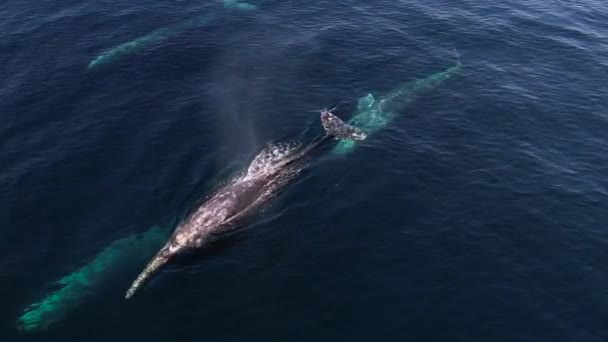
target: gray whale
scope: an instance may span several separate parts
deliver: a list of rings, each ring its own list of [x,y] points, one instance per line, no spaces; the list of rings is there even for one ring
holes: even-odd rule
[[[184,221],[178,226],[167,243],[161,248],[131,285],[126,294],[127,299],[133,296],[138,289],[162,266],[168,262],[172,257],[189,249],[204,247],[207,243],[211,241],[214,235],[231,229],[238,220],[246,215],[253,213],[258,207],[269,199],[302,169],[296,162],[303,159],[324,142],[333,138],[339,139],[362,140],[366,138],[365,134],[358,129],[345,123],[328,110],[322,110],[321,115],[321,121],[325,131],[325,135],[318,137],[305,147],[289,145],[282,145],[270,146],[260,152],[253,160],[247,170],[219,189]]]

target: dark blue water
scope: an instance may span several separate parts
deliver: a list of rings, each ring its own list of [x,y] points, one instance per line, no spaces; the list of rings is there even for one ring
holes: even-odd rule
[[[135,1],[5,1],[0,4],[0,296],[0,340],[5,341],[287,341],[608,341],[608,137],[608,4],[600,0],[566,1],[256,1],[257,11],[227,12],[220,2],[139,0]],[[113,241],[159,226],[170,228],[232,170],[240,170],[267,141],[298,137],[306,130],[319,131],[318,110],[344,100],[336,113],[347,120],[356,111],[357,99],[371,92],[385,92],[405,82],[441,71],[454,62],[454,46],[461,54],[463,67],[457,76],[411,102],[395,121],[344,157],[321,157],[240,232],[205,252],[167,267],[134,299],[125,301],[124,293],[143,265],[140,261],[100,288],[49,329],[31,333],[18,332],[15,322],[24,308],[53,289],[52,282],[86,263]],[[201,15],[213,18],[94,70],[86,70],[90,61],[104,51],[163,27],[172,27]]]

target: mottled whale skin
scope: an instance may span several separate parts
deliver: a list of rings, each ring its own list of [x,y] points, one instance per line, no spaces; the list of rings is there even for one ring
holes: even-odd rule
[[[300,171],[296,162],[305,157],[319,145],[330,138],[361,140],[365,139],[366,135],[358,129],[345,123],[328,110],[322,110],[321,115],[321,121],[327,134],[316,139],[307,146],[302,148],[292,147],[272,147],[261,152],[254,158],[247,170],[217,191],[205,202],[187,219],[178,226],[169,240],[158,252],[135,280],[125,295],[129,299],[144,283],[157,270],[174,256],[188,249],[201,248],[211,241],[216,233],[220,233],[233,228],[239,219],[253,212]]]

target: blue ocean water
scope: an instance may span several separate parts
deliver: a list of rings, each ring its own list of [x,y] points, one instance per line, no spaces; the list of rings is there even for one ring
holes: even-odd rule
[[[608,276],[604,267],[608,257],[608,42],[608,4],[601,1],[387,1],[251,1],[256,10],[231,10],[219,1],[7,1],[0,3],[0,118],[0,273],[1,277],[0,337],[2,341],[252,340],[329,341],[608,341]],[[113,242],[158,227],[170,229],[219,183],[246,165],[267,141],[302,137],[302,131],[319,131],[318,110],[341,101],[337,114],[347,120],[357,111],[357,100],[371,93],[380,95],[404,83],[443,71],[455,62],[455,47],[464,65],[457,75],[410,101],[395,120],[344,156],[323,155],[242,230],[203,252],[167,267],[137,296],[127,302],[123,294],[146,261],[129,260],[56,323],[38,331],[19,331],[17,322],[24,309],[58,287],[53,282],[88,263]],[[173,32],[94,69],[87,66],[103,52],[163,28]]]

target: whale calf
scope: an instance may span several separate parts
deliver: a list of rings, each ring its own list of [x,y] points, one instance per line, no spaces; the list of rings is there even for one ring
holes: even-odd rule
[[[430,75],[424,78],[405,83],[377,98],[373,94],[368,94],[358,100],[357,111],[347,123],[357,127],[367,134],[370,135],[380,130],[390,124],[406,106],[420,95],[437,87],[459,72],[462,66],[458,53],[455,51],[458,59],[455,64],[442,71]],[[348,139],[337,143],[333,150],[334,154],[345,154],[353,151],[356,145],[356,141]]]
[[[126,294],[127,299],[133,296],[138,289],[162,266],[175,256],[187,250],[200,248],[211,242],[216,234],[232,229],[237,224],[239,220],[252,213],[269,199],[301,170],[303,166],[299,163],[324,142],[332,138],[354,140],[363,140],[367,135],[357,128],[347,124],[328,110],[322,110],[321,115],[321,121],[326,134],[315,139],[304,148],[297,145],[271,145],[262,150],[253,160],[247,169],[218,190],[212,195],[184,221],[178,226],[167,243],[161,248],[131,285]]]
[[[108,64],[128,55],[169,38],[179,34],[191,28],[209,23],[216,19],[218,15],[211,14],[188,20],[177,25],[158,29],[148,34],[127,42],[121,44],[103,52],[91,60],[87,68],[90,70]],[[224,7],[227,9],[234,9],[244,11],[252,11],[258,8],[254,5],[243,1],[233,0],[223,0]]]

